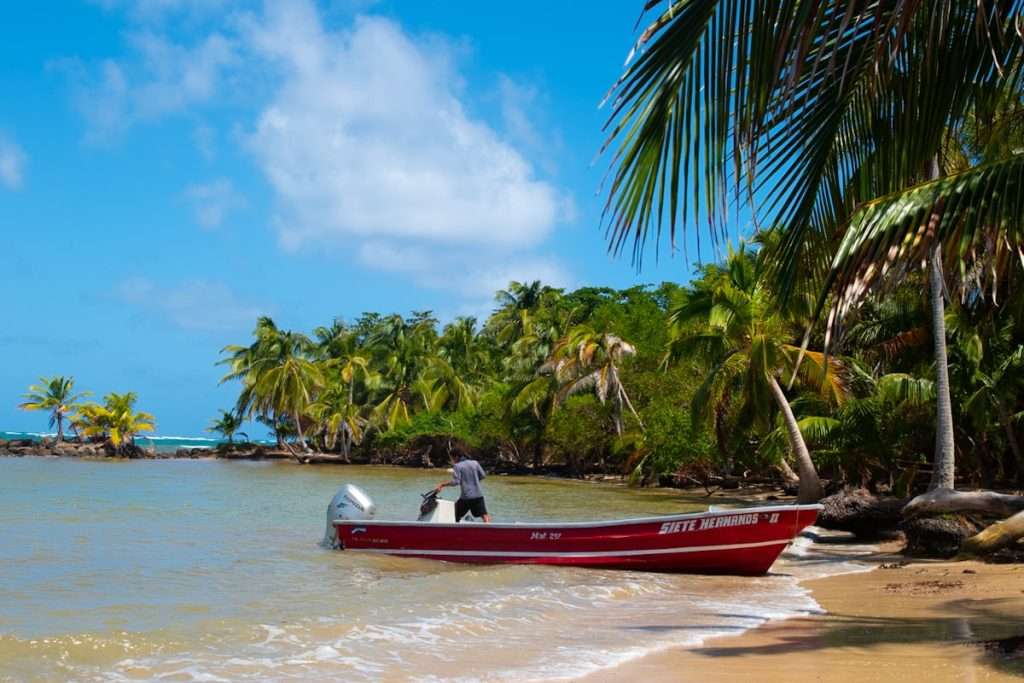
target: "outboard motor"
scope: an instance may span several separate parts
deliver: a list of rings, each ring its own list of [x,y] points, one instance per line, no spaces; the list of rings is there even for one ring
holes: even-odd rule
[[[372,519],[376,510],[376,506],[370,497],[360,488],[351,484],[346,484],[338,490],[327,508],[325,537],[322,542],[322,546],[338,549],[337,535],[333,522],[338,519],[359,521]]]

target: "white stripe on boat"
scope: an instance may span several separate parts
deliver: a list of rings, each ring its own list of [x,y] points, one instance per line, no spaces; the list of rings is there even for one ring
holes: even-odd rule
[[[585,522],[535,522],[491,523],[486,526],[490,528],[511,528],[518,529],[541,528],[579,528],[613,526],[628,524],[658,523],[696,518],[715,517],[764,512],[772,513],[809,510],[822,510],[823,506],[819,504],[804,504],[800,505],[779,505],[725,509],[718,509],[712,512],[706,511],[682,514],[628,519]],[[378,525],[430,527],[473,528],[475,523],[445,523],[391,520],[338,520],[333,521],[333,525],[366,526]]]
[[[779,540],[737,544],[696,546],[658,549],[607,551],[547,552],[467,550],[444,550],[397,548],[359,548],[345,547],[345,552],[365,552],[395,555],[478,557],[543,558],[547,557],[558,558],[592,558],[640,556],[718,551],[764,547],[790,544],[790,539]]]

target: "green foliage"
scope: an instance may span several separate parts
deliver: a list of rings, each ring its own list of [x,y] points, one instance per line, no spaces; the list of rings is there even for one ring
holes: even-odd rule
[[[111,392],[105,396],[103,404],[91,403],[80,406],[72,420],[78,430],[85,436],[104,438],[120,453],[128,453],[134,446],[135,436],[142,432],[151,432],[155,430],[155,418],[150,413],[133,410],[138,396],[133,392],[119,394]]]
[[[74,377],[57,376],[52,378],[43,377],[38,385],[29,386],[29,393],[24,395],[25,401],[18,406],[23,410],[44,411],[49,414],[49,428],[57,427],[57,442],[63,440],[63,422],[66,416],[75,410],[77,402],[86,396],[89,392],[73,394]]]
[[[646,428],[643,436],[642,449],[645,460],[644,472],[654,476],[661,473],[671,474],[679,472],[696,473],[715,471],[717,453],[710,434],[693,423],[687,412],[667,402],[651,403],[642,414]]]
[[[239,431],[245,421],[233,411],[221,410],[221,415],[212,422],[207,429],[208,432],[220,434],[228,443],[232,443],[236,433],[247,438],[247,434]]]
[[[591,287],[565,292],[534,283],[513,285],[497,297],[498,309],[484,322],[462,317],[441,327],[428,311],[405,316],[365,314],[352,325],[338,319],[308,336],[278,328],[269,318],[258,321],[251,344],[225,348],[226,380],[240,383],[235,415],[251,416],[273,427],[283,441],[300,441],[299,428],[314,448],[347,454],[401,449],[422,438],[452,437],[490,458],[525,466],[562,465],[577,473],[600,471],[628,475],[637,483],[657,482],[668,474],[699,482],[717,474],[768,473],[793,451],[770,382],[781,383],[815,465],[828,477],[903,487],[930,458],[934,396],[928,332],[920,304],[920,283],[912,278],[888,300],[870,302],[852,324],[840,358],[807,351],[793,386],[789,385],[809,307],[782,308],[763,264],[779,239],[765,232],[755,245],[740,247],[725,263],[704,267],[689,286],[663,285],[622,290]],[[1024,338],[1017,319],[981,300],[953,309],[951,360],[963,417],[957,439],[964,451],[993,453],[967,462],[981,474],[989,459],[1004,478],[1023,470],[1017,458],[1005,455],[1016,416],[1024,410],[1017,339]],[[1007,292],[1008,311],[1021,309],[1016,289]]]

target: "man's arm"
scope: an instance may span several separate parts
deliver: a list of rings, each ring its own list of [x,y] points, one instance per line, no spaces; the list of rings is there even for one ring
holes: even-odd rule
[[[487,475],[486,474],[481,465],[477,462],[476,467],[478,474],[479,479],[481,480],[485,479]]]
[[[450,486],[454,486],[459,485],[459,479],[458,470],[453,468],[452,474],[452,478],[450,480],[443,482],[439,484],[435,487],[435,491],[440,492],[444,488]]]

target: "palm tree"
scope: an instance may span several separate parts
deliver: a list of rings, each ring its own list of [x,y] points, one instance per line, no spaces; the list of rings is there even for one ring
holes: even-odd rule
[[[477,334],[477,318],[462,315],[444,327],[443,333],[438,342],[438,355],[442,358],[464,379],[475,384],[483,383],[490,376],[494,364],[493,359],[496,350],[493,337]]]
[[[336,369],[340,380],[347,386],[348,402],[354,403],[356,381],[361,376],[364,382],[370,379],[374,374],[370,367],[370,358],[362,352],[351,352],[336,358],[333,362],[328,364],[332,371]]]
[[[324,359],[336,358],[352,352],[354,345],[355,335],[345,324],[343,320],[337,318],[328,326],[321,326],[314,329],[314,336],[316,340],[316,347],[318,356]]]
[[[1015,322],[1011,317],[1003,325],[997,325],[994,319],[983,319],[977,323],[964,319],[968,315],[961,309],[952,326],[952,338],[957,349],[959,386],[966,391],[961,412],[983,433],[996,422],[1002,427],[1010,451],[1016,463],[1024,464],[1011,410],[1024,388],[1024,348],[1015,338]],[[1003,461],[1000,457],[997,464],[997,476],[1006,471]]]
[[[426,365],[416,382],[415,387],[425,408],[432,411],[448,410],[453,411],[463,408],[471,408],[475,403],[478,393],[477,388],[465,380],[443,357],[436,356],[428,359]]]
[[[29,386],[29,393],[24,395],[25,401],[18,406],[24,410],[43,410],[49,412],[49,428],[57,427],[56,443],[61,444],[64,438],[63,429],[63,422],[67,414],[75,409],[75,403],[89,393],[72,394],[74,382],[74,377],[57,376],[52,378],[42,377],[38,385]]]
[[[259,376],[254,387],[255,404],[266,413],[288,416],[294,421],[299,448],[303,451],[309,450],[303,429],[303,418],[308,407],[313,402],[317,389],[323,386],[324,380],[320,367],[314,362],[301,356],[290,355],[281,359],[279,363],[265,369]]]
[[[430,316],[422,316],[406,322],[401,316],[395,315],[384,319],[376,333],[369,339],[369,344],[379,359],[381,380],[386,392],[375,408],[376,417],[388,430],[409,421],[417,394],[416,384],[431,358],[435,357],[437,337],[434,327],[435,321]]]
[[[229,444],[233,444],[233,438],[236,433],[248,439],[248,434],[238,431],[244,422],[243,418],[233,411],[221,410],[221,415],[210,424],[206,431],[221,434]]]
[[[107,440],[118,453],[134,454],[135,450],[135,436],[141,432],[152,432],[155,428],[155,419],[151,413],[133,410],[138,397],[133,391],[120,394],[112,392],[105,396],[103,405],[92,403],[81,406],[74,419],[82,433],[88,436],[100,436]]]
[[[533,448],[532,464],[535,471],[544,463],[544,436],[557,404],[557,397],[559,390],[559,382],[552,373],[539,374],[528,380],[522,381],[512,387],[509,394],[511,400],[508,404],[508,417],[530,416],[529,432],[532,434]]]
[[[304,410],[311,402],[316,389],[323,384],[321,369],[309,358],[315,351],[315,345],[303,334],[279,329],[270,317],[260,317],[257,322],[254,342],[248,346],[228,346],[221,350],[229,356],[219,363],[229,365],[229,371],[220,381],[241,380],[242,388],[236,406],[238,416],[262,416],[275,425],[284,415],[295,422],[301,450],[308,450],[303,431],[302,418]],[[275,429],[279,447],[288,448],[279,430]]]
[[[488,322],[496,329],[499,340],[507,344],[513,343],[528,333],[532,319],[538,311],[557,302],[561,296],[561,290],[543,284],[538,280],[529,283],[511,282],[508,289],[497,292],[495,299],[498,306]]]
[[[766,287],[756,261],[741,246],[737,252],[731,252],[725,270],[719,272],[717,278],[705,278],[693,296],[669,311],[674,333],[665,357],[665,363],[697,354],[711,361],[711,369],[695,394],[691,403],[695,422],[701,421],[735,389],[742,391],[741,415],[748,421],[767,427],[772,402],[782,414],[792,454],[796,461],[799,474],[799,500],[812,503],[821,497],[822,490],[817,472],[782,384],[785,373],[795,371],[800,346],[790,343],[795,327],[781,317],[775,304],[773,292]],[[823,354],[810,352],[803,368],[805,380],[822,389],[825,398],[842,403],[847,394],[841,365],[834,359],[825,360]]]
[[[623,410],[627,407],[643,430],[643,425],[626,392],[621,380],[620,367],[624,359],[636,354],[636,347],[612,333],[598,333],[583,324],[572,329],[568,335],[558,342],[547,363],[541,368],[541,372],[552,372],[559,383],[560,388],[556,396],[556,404],[563,402],[568,396],[591,389],[602,404],[610,400],[613,406],[613,418],[617,435],[623,434]]]
[[[340,434],[342,454],[347,462],[350,458],[352,445],[358,445],[361,441],[367,421],[363,416],[361,407],[352,401],[349,387],[335,382],[329,384],[309,407],[309,412],[321,426],[325,437],[325,444],[328,450],[333,450]]]
[[[949,149],[973,131],[1010,130],[1020,113],[1022,3],[1017,0],[936,0],[932,2],[863,3],[858,0],[753,0],[673,0],[640,37],[638,55],[615,86],[608,145],[617,142],[606,214],[612,250],[619,251],[632,239],[634,260],[640,261],[649,231],[665,232],[674,243],[679,221],[708,219],[713,239],[722,239],[727,195],[787,230],[776,268],[784,294],[792,290],[800,274],[826,275],[819,307],[834,293],[828,317],[829,338],[852,307],[873,289],[898,282],[909,266],[928,263],[938,398],[934,487],[953,487],[953,430],[945,352],[942,258],[963,269],[985,239],[995,236],[1002,246],[987,259],[999,263],[1024,241],[1024,209],[1020,184],[1024,152],[1005,143],[1007,135],[976,136],[988,142],[965,147],[977,151],[968,168],[947,176]],[[833,259],[828,245],[836,234],[843,239]]]
[[[835,461],[841,470],[851,466],[861,474],[860,485],[865,486],[871,481],[871,468],[880,467],[888,472],[891,486],[902,496],[910,490],[916,469],[912,467],[905,471],[897,483],[892,474],[898,470],[897,461],[902,439],[913,438],[913,430],[908,430],[907,419],[934,402],[934,382],[900,373],[893,373],[870,381],[864,396],[851,397],[842,404],[818,415],[812,410],[798,419],[798,426],[802,435],[817,452]],[[762,442],[761,450],[768,454],[780,451],[789,438],[785,425],[771,432]],[[818,409],[829,408],[818,401],[808,401]]]

